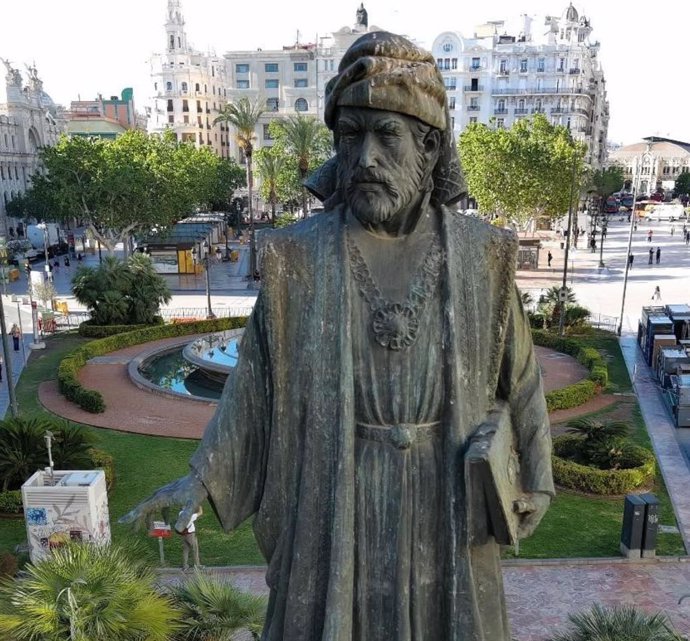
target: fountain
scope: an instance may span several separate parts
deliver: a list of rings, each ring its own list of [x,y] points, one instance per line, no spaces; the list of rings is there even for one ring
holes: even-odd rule
[[[158,393],[207,402],[217,402],[229,373],[237,363],[239,343],[243,330],[239,329],[205,335],[192,341],[187,338],[182,338],[164,347],[158,347],[142,354],[130,362],[129,369],[130,378],[137,386]]]

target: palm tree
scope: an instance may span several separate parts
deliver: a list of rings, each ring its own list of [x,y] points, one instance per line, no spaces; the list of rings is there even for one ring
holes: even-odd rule
[[[281,121],[280,125],[284,132],[286,149],[296,157],[302,192],[302,200],[303,218],[307,217],[307,190],[303,183],[308,176],[310,163],[313,156],[321,151],[323,146],[325,126],[314,117],[299,113]]]
[[[271,224],[275,228],[277,195],[277,183],[281,172],[285,164],[285,157],[268,149],[263,149],[257,156],[257,168],[262,180],[265,192],[268,196],[268,201],[271,205]]]
[[[680,635],[673,630],[667,617],[660,613],[649,615],[641,612],[630,606],[608,608],[604,608],[597,604],[588,612],[568,615],[572,626],[571,630],[553,637],[550,641],[684,641]]]
[[[567,424],[567,432],[582,436],[585,442],[589,444],[599,443],[626,437],[630,434],[630,427],[628,423],[622,421],[608,420],[603,420],[595,418],[579,418],[571,420]]]
[[[243,592],[234,586],[228,579],[206,576],[196,571],[194,576],[182,584],[169,588],[174,604],[181,614],[182,627],[175,637],[175,641],[231,641],[240,630],[248,630],[254,639],[259,639],[265,622],[267,598]]]
[[[169,598],[157,593],[155,587],[156,576],[144,563],[117,547],[88,544],[71,544],[53,551],[49,558],[25,568],[25,575],[15,580],[6,580],[0,584],[0,630],[3,638],[10,638],[14,641],[32,641],[40,639],[46,641],[166,641],[177,628],[178,615]]]
[[[221,122],[233,126],[235,130],[235,140],[242,151],[246,160],[247,183],[248,193],[248,208],[250,223],[250,277],[253,277],[256,271],[256,259],[254,225],[252,205],[252,191],[253,187],[252,174],[252,161],[254,148],[255,130],[260,118],[264,112],[258,101],[253,103],[248,98],[244,97],[235,103],[230,103],[225,105],[218,116],[214,120],[214,124]]]
[[[557,286],[552,286],[540,295],[539,302],[539,306],[543,311],[546,323],[546,318],[550,316],[552,325],[558,324],[559,320],[561,306],[560,297],[561,288]],[[574,292],[571,287],[566,287],[566,298],[565,305],[576,303],[576,297]]]
[[[566,432],[583,437],[578,453],[583,458],[582,463],[595,466],[601,469],[618,469],[624,456],[630,452],[633,447],[631,443],[624,441],[630,433],[630,425],[622,421],[604,420],[593,418],[579,418],[568,421]]]

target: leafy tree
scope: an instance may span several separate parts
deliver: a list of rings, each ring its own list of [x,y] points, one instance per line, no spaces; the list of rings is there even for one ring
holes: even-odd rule
[[[177,628],[177,613],[169,599],[156,591],[156,575],[144,563],[118,547],[86,544],[71,544],[53,551],[50,557],[34,565],[27,565],[24,576],[0,583],[0,630],[5,638],[21,641],[167,641]]]
[[[256,271],[256,255],[254,225],[254,217],[252,209],[252,194],[253,186],[252,163],[254,149],[255,129],[264,111],[258,101],[253,103],[248,98],[244,97],[234,103],[227,103],[221,112],[214,120],[214,124],[221,122],[232,125],[235,131],[235,140],[242,151],[246,160],[246,180],[248,192],[248,208],[250,223],[250,271],[252,276]]]
[[[269,125],[276,141],[274,146],[277,151],[283,151],[296,159],[297,177],[300,182],[303,217],[307,216],[307,191],[303,184],[311,171],[327,159],[332,152],[332,136],[326,126],[314,117],[299,113],[284,119],[278,119]]]
[[[272,147],[262,149],[257,152],[257,169],[261,178],[261,198],[271,204],[271,221],[273,226],[275,226],[276,218],[276,205],[278,201],[278,186],[282,170],[285,164],[285,157],[278,151]]]
[[[676,194],[680,195],[685,194],[690,194],[690,172],[686,171],[682,171],[679,175],[675,182],[674,190]]]
[[[595,604],[591,610],[585,612],[569,615],[571,629],[562,634],[551,637],[551,641],[683,641],[683,637],[673,630],[670,622],[664,614],[658,613],[650,615],[642,612],[631,606],[627,606],[608,608]]]
[[[156,273],[148,256],[137,253],[125,262],[113,257],[108,257],[97,267],[80,266],[72,282],[74,295],[79,302],[85,305],[91,313],[92,322],[97,325],[130,324],[151,324],[155,322],[161,304],[171,301],[170,291],[163,277]]]
[[[595,171],[591,175],[589,180],[591,189],[604,200],[610,196],[615,192],[620,191],[624,186],[625,177],[624,177],[624,168],[618,165],[613,165],[607,168]]]
[[[234,192],[239,188],[246,186],[246,172],[232,159],[224,159],[219,157],[208,150],[209,155],[211,155],[215,162],[215,171],[210,174],[215,179],[210,186],[210,191],[207,203],[209,207],[212,211],[229,211]]]
[[[212,201],[218,190],[218,158],[208,149],[195,149],[192,145],[179,143],[171,132],[158,136],[149,136],[140,131],[131,130],[114,140],[90,138],[61,138],[55,146],[43,148],[40,153],[46,173],[33,175],[31,188],[26,196],[31,214],[39,218],[55,217],[65,221],[77,216],[86,222],[91,232],[112,255],[117,242],[125,243],[136,230],[148,231],[152,226],[171,224],[190,213],[194,207]]]
[[[583,163],[585,148],[583,144],[573,140],[565,127],[552,125],[541,113],[531,118],[520,119],[510,129],[496,128],[479,123],[471,123],[459,137],[459,150],[470,192],[477,201],[480,210],[508,217],[518,229],[526,230],[536,217],[558,218],[562,216],[577,200],[584,176]]]
[[[229,580],[216,577],[210,577],[196,572],[192,578],[181,584],[171,588],[173,603],[181,613],[182,627],[175,636],[175,641],[231,641],[239,631],[247,630],[254,639],[259,640],[265,621],[267,598],[243,592],[234,586]]]

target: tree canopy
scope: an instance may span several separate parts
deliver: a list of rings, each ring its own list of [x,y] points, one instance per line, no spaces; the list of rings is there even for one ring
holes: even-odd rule
[[[619,165],[613,165],[604,169],[595,171],[591,174],[590,181],[590,186],[591,190],[595,191],[601,198],[605,199],[614,193],[623,189],[625,180],[623,167]]]
[[[686,194],[690,194],[690,172],[682,171],[678,176],[675,182],[674,192],[679,195]]]
[[[31,188],[19,204],[24,214],[42,218],[65,220],[76,216],[85,222],[95,237],[112,253],[116,244],[138,230],[146,231],[155,225],[169,225],[190,214],[197,207],[230,201],[233,190],[243,182],[242,170],[231,161],[221,159],[207,148],[197,149],[188,143],[178,143],[172,132],[157,136],[149,136],[143,132],[132,130],[111,141],[93,138],[61,138],[55,146],[43,148],[40,153],[45,172],[33,175]]]
[[[525,230],[536,217],[558,218],[566,213],[571,203],[571,189],[573,201],[577,198],[583,182],[584,145],[573,140],[566,127],[553,125],[540,113],[531,118],[520,119],[509,130],[479,123],[471,123],[461,135],[458,143],[462,166],[466,177],[470,193],[477,201],[480,211],[505,216],[519,229]],[[576,189],[572,189],[574,175]]]

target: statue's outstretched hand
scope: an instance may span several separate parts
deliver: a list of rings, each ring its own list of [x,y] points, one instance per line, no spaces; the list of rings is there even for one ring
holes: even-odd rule
[[[514,502],[514,511],[521,515],[518,531],[518,538],[521,539],[529,537],[534,532],[550,505],[552,498],[549,494],[537,492],[527,494],[524,498]]]
[[[200,480],[193,473],[167,484],[158,490],[151,496],[119,519],[119,523],[130,524],[137,528],[148,527],[156,515],[161,514],[167,523],[169,511],[171,506],[181,506],[182,510],[175,524],[175,530],[182,531],[187,527],[192,515],[201,504],[208,496],[206,490]]]

